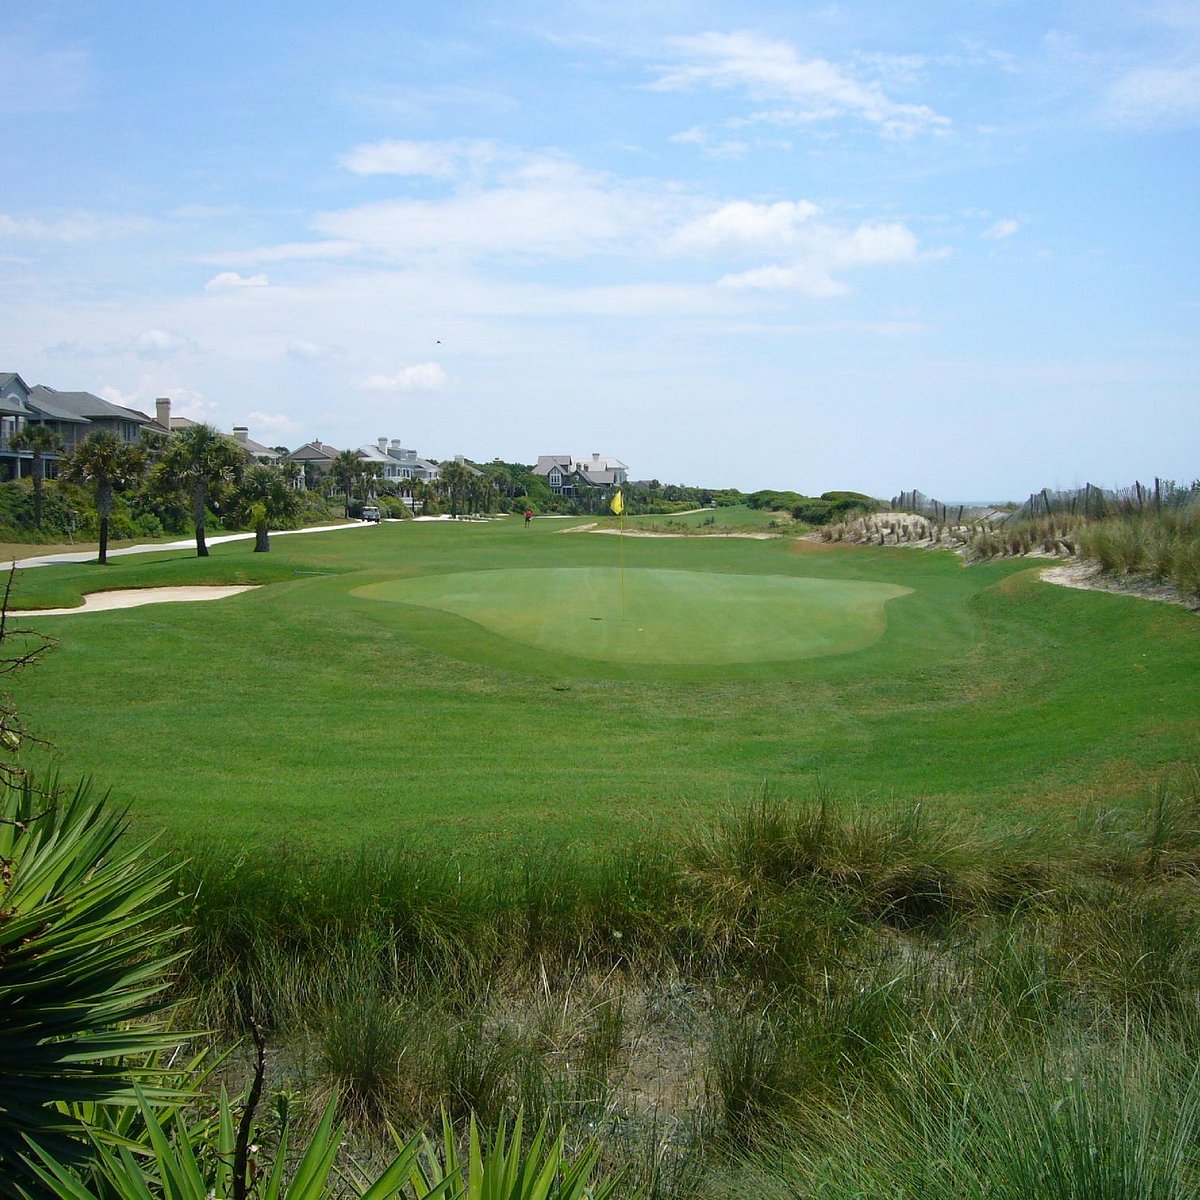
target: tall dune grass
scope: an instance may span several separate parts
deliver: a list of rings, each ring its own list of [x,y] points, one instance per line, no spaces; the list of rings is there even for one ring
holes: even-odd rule
[[[1175,1160],[1195,1104],[1181,1064],[1200,1044],[1200,782],[1185,772],[1134,807],[1097,813],[1073,826],[1032,824],[1002,836],[924,809],[869,809],[820,792],[802,803],[760,796],[676,843],[485,864],[409,847],[338,858],[287,854],[232,860],[199,847],[180,874],[191,907],[181,994],[195,997],[188,1019],[238,1036],[242,994],[270,1032],[280,1088],[305,1094],[314,1110],[334,1094],[358,1138],[370,1141],[386,1123],[417,1129],[439,1110],[496,1121],[516,1109],[566,1125],[573,1146],[599,1132],[609,1166],[632,1164],[651,1195],[743,1194],[747,1178],[759,1194],[848,1196],[897,1172],[894,1195],[915,1195],[934,1182],[897,1165],[906,1144],[953,1157],[943,1193],[970,1195],[985,1168],[1029,1185],[1034,1166],[997,1139],[1035,1137],[1061,1158],[1064,1178],[1088,1179],[1076,1142],[1091,1128],[1117,1167],[1187,1183],[1192,1166]],[[1130,1196],[1161,1194],[1140,1182]]]

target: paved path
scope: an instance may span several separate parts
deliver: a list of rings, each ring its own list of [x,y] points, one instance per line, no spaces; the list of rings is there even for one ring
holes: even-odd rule
[[[15,560],[14,564],[18,569],[63,564],[94,562],[98,557],[98,550],[60,553]],[[142,545],[108,550],[108,558],[153,552],[195,548],[195,536],[171,542]],[[363,522],[351,522],[346,524],[311,527],[294,530],[272,531],[271,537],[314,533],[356,528],[367,528],[370,524]],[[252,539],[256,536],[253,531],[211,536],[206,539],[208,545]]]

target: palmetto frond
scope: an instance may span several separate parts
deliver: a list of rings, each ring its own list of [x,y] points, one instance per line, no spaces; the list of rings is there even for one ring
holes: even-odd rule
[[[153,1089],[155,1069],[136,1065],[144,1056],[178,1041],[154,1018],[162,1012],[174,931],[165,916],[174,903],[171,868],[146,856],[146,848],[123,839],[124,818],[83,785],[71,792],[43,794],[28,783],[0,793],[0,1177],[17,1177],[30,1143],[50,1149],[69,1162],[84,1152],[79,1106],[137,1103],[137,1084]]]

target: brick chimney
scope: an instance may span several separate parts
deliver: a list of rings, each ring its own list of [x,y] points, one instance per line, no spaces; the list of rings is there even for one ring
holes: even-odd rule
[[[169,431],[170,429],[170,422],[171,402],[170,398],[162,397],[155,400],[157,422]]]

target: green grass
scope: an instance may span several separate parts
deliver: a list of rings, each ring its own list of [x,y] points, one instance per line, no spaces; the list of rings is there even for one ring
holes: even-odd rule
[[[887,625],[882,605],[909,590],[894,585],[852,581],[641,568],[571,567],[457,573],[387,581],[355,589],[355,595],[453,613],[515,643],[598,661],[630,663],[733,663],[787,661],[857,650],[879,639]]]
[[[790,514],[761,509],[752,509],[744,504],[673,514],[649,514],[627,515],[625,521],[629,529],[653,529],[667,532],[698,533],[760,532],[782,524],[789,526],[793,524]],[[603,523],[615,526],[618,522],[613,518]]]
[[[52,739],[67,772],[89,772],[131,805],[136,820],[182,842],[213,832],[249,845],[439,842],[492,854],[519,843],[613,845],[640,829],[668,835],[766,782],[783,794],[799,794],[815,779],[832,779],[847,794],[970,809],[1006,821],[1005,810],[1062,806],[1067,812],[1145,781],[1164,766],[1190,757],[1200,726],[1200,625],[1183,609],[1042,585],[1024,561],[964,567],[950,554],[730,538],[630,539],[558,532],[565,522],[475,524],[409,523],[274,540],[270,555],[253,555],[248,542],[219,546],[206,561],[180,551],[21,573],[15,599],[20,607],[67,605],[93,589],[189,583],[264,583],[270,586],[230,600],[25,621],[59,639],[59,648],[22,681],[18,701],[30,728]],[[892,591],[881,636],[849,652],[756,661],[642,661],[581,656],[578,637],[530,645],[446,608],[374,600],[360,588],[445,588],[456,573],[473,572],[489,598],[508,586],[511,603],[537,604],[531,578],[611,579],[623,564],[629,580],[687,573],[711,590]]]

